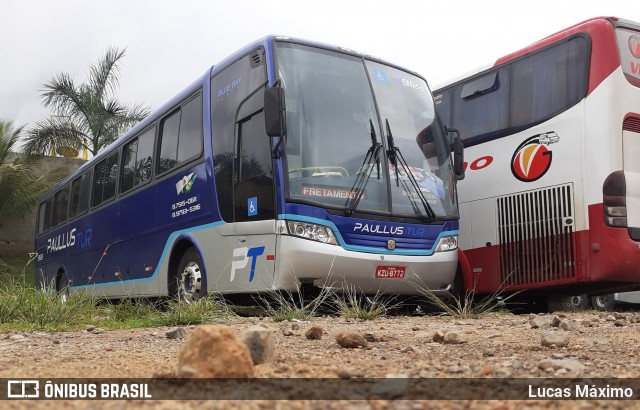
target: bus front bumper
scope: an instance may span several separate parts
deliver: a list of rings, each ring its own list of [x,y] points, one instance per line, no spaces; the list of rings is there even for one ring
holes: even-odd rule
[[[275,288],[295,290],[299,283],[311,283],[319,287],[328,287],[339,290],[346,286],[353,286],[359,291],[369,294],[383,293],[387,294],[418,295],[427,289],[439,296],[446,296],[454,279],[457,268],[457,251],[438,252],[428,256],[417,256],[395,255],[391,253],[379,254],[350,251],[336,245],[331,245],[281,234],[277,254],[277,268],[274,283]],[[381,278],[376,276],[377,271],[393,272],[387,277]],[[378,272],[382,277],[385,272]]]

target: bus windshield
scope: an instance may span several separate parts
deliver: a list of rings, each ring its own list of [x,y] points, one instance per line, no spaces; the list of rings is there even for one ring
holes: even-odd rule
[[[277,42],[276,48],[279,79],[286,93],[286,108],[287,130],[286,138],[287,196],[289,200],[315,203],[329,208],[388,214],[426,219],[434,214],[437,219],[457,219],[453,176],[449,149],[441,126],[436,119],[430,92],[424,80],[400,70],[355,56],[287,42]],[[407,163],[395,159],[388,149],[393,148]],[[393,147],[389,146],[388,131],[393,135]],[[384,148],[375,149],[378,144],[384,144]]]

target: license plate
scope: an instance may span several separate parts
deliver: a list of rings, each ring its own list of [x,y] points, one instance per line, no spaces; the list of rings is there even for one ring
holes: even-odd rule
[[[376,266],[376,278],[404,278],[405,274],[405,266]]]

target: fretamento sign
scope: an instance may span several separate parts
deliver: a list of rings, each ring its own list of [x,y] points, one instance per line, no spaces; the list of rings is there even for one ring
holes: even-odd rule
[[[307,196],[320,197],[327,198],[350,199],[355,199],[357,191],[349,188],[337,187],[322,186],[318,186],[302,185],[301,190],[301,194]],[[362,195],[361,199],[366,199],[366,190]]]

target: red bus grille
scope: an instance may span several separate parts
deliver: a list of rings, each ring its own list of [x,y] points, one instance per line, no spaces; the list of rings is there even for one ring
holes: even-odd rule
[[[634,117],[628,117],[624,119],[623,124],[623,130],[626,131],[630,131],[638,133],[640,133],[640,118]]]
[[[525,192],[498,198],[498,233],[500,244],[500,277],[503,286],[542,283],[575,278],[576,274],[575,264],[573,190],[571,184]]]

